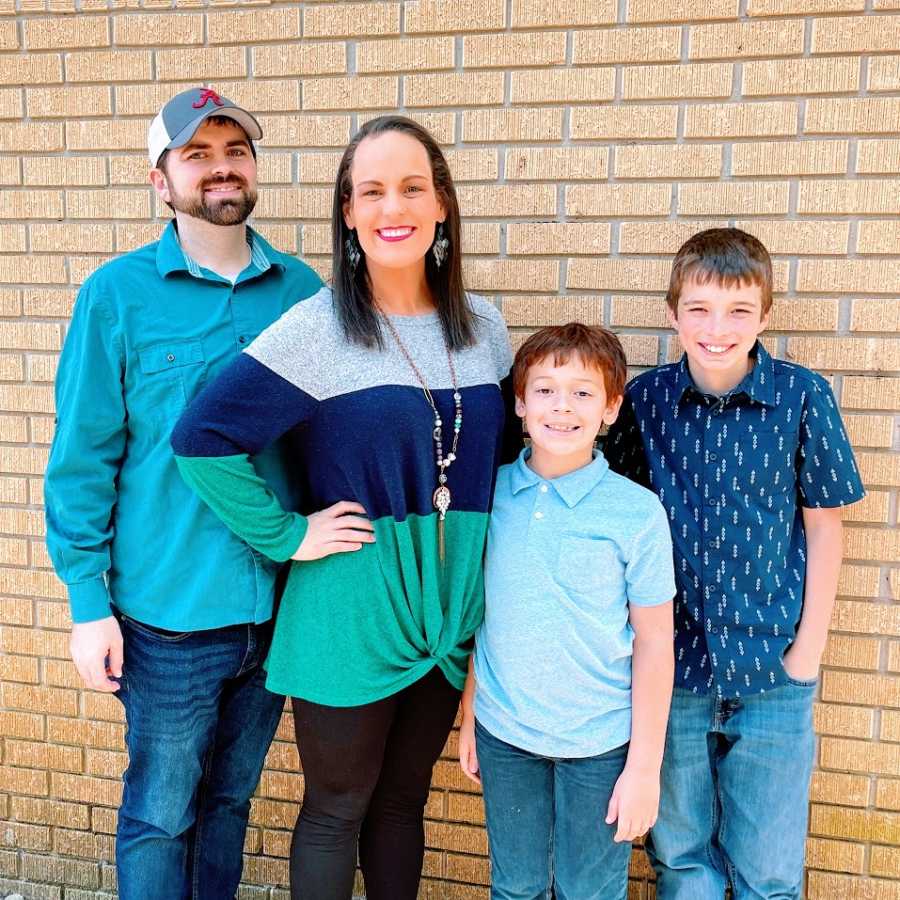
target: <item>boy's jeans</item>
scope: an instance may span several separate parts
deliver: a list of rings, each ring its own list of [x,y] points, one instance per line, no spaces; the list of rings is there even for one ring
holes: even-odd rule
[[[631,842],[614,843],[615,827],[604,822],[611,793],[626,761],[628,744],[596,757],[561,759],[538,756],[497,739],[476,721],[476,746],[482,779],[492,871],[491,900],[586,900],[625,900]]]
[[[265,690],[261,664],[268,649],[272,625],[244,625],[187,633],[160,632],[120,615],[124,644],[123,676],[118,694],[126,712],[129,764],[124,776],[124,793],[118,819],[116,850],[119,898],[123,900],[228,900],[235,896],[242,869],[242,852],[251,796],[255,788],[285,700]]]
[[[814,753],[812,710],[815,682],[792,681],[765,693],[732,700],[675,689],[666,739],[659,818],[646,845],[658,877],[657,900],[721,900],[730,881],[735,900],[788,900],[801,896],[808,809],[808,793]]]

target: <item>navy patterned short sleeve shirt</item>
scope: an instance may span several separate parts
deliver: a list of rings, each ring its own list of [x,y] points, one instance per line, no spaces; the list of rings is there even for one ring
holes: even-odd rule
[[[802,507],[837,507],[862,499],[864,492],[852,451],[832,392],[825,379],[805,368],[773,358],[757,342],[753,369],[736,388],[723,397],[705,395],[695,386],[685,359],[641,373],[628,384],[620,417],[610,431],[604,450],[612,469],[654,489],[666,510],[672,531],[677,590],[675,601],[676,685],[702,694],[714,691],[722,697],[737,697],[770,689],[786,682],[781,657],[794,638],[802,607],[806,560]]]

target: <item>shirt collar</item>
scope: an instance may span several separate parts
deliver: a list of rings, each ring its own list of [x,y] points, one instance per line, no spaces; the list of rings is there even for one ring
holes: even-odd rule
[[[603,454],[598,450],[594,450],[592,462],[574,471],[552,479],[544,479],[528,466],[526,461],[532,452],[529,448],[524,448],[512,468],[510,487],[514,495],[525,489],[546,481],[569,507],[573,508],[592,491],[607,473],[609,466]]]
[[[157,268],[163,279],[174,272],[186,272],[196,278],[204,279],[203,269],[182,248],[179,242],[175,220],[168,223],[159,240],[156,253]],[[254,269],[245,277],[254,277],[264,273],[274,266],[283,271],[286,267],[281,254],[276,250],[248,225],[246,235],[251,254],[250,266]]]
[[[774,362],[762,343],[757,340],[749,355],[755,358],[754,366],[744,378],[729,394],[744,393],[752,401],[768,407],[775,407],[774,372]],[[675,393],[676,401],[680,401],[689,389],[700,394],[704,394],[695,384],[689,370],[686,354],[683,354],[675,370]]]

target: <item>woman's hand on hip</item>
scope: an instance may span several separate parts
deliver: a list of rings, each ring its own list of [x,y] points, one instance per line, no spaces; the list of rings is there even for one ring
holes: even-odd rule
[[[291,558],[295,560],[306,561],[319,559],[335,553],[357,551],[365,544],[375,542],[372,523],[365,517],[366,511],[358,502],[342,501],[311,515],[307,518],[308,525],[305,537]]]

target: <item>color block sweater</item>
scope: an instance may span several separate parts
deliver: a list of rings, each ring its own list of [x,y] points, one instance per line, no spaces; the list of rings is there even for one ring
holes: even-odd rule
[[[306,533],[305,515],[286,512],[248,459],[289,430],[296,454],[294,469],[306,515],[345,499],[361,503],[373,524],[376,541],[359,550],[292,564],[279,612],[267,665],[269,690],[332,706],[359,705],[387,697],[415,682],[437,664],[451,683],[462,688],[473,635],[483,616],[482,558],[491,496],[498,463],[516,448],[504,449],[504,398],[512,354],[500,312],[483,298],[469,297],[476,317],[477,344],[452,355],[462,399],[462,426],[455,460],[447,471],[452,504],[445,521],[445,560],[438,559],[438,518],[431,501],[437,480],[433,414],[417,378],[386,328],[383,349],[361,347],[345,340],[328,287],[295,307],[262,334],[225,373],[198,396],[176,426],[171,440],[182,476],[237,535],[252,547],[278,561],[290,559]],[[390,318],[431,392],[444,424],[443,453],[450,451],[454,407],[452,382],[438,315]]]

